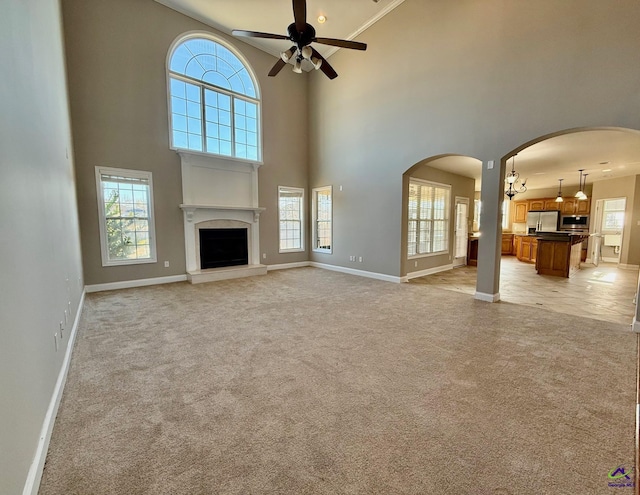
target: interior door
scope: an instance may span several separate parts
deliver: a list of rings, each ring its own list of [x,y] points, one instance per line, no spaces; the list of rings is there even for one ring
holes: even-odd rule
[[[454,267],[467,265],[468,233],[469,203],[469,198],[457,197],[455,199],[455,250],[453,263]]]
[[[598,266],[601,256],[601,243],[602,239],[601,234],[602,226],[602,222],[603,200],[597,200],[596,205],[596,209],[595,220],[592,232],[591,240],[592,246],[591,250],[592,254],[591,259],[592,263],[596,266]]]

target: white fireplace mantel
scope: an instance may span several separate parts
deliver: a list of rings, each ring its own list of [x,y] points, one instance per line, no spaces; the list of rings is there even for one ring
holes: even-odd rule
[[[180,152],[182,175],[183,198],[179,207],[183,211],[184,219],[185,246],[187,277],[192,283],[196,283],[248,276],[266,274],[266,266],[260,264],[259,217],[265,208],[259,207],[258,188],[258,172],[260,164],[200,153]],[[204,228],[247,228],[248,265],[201,270],[199,251],[200,231]]]
[[[218,210],[241,211],[249,211],[253,213],[253,221],[254,223],[258,222],[260,214],[267,208],[261,207],[226,206],[222,205],[199,205],[181,204],[180,207],[185,213],[187,222],[193,222],[194,214],[197,210]]]

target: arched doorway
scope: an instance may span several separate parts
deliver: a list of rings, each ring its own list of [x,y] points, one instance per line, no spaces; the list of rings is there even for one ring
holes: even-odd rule
[[[428,158],[415,164],[403,173],[401,248],[401,267],[403,280],[408,280],[450,270],[456,266],[466,266],[468,262],[468,239],[479,219],[474,217],[474,203],[479,200],[481,181],[481,161],[475,158],[461,155],[447,154]],[[475,286],[475,277],[471,286]]]
[[[519,177],[518,188],[526,180],[526,189],[503,201],[511,207],[502,238],[514,236],[513,251],[505,256],[503,249],[500,265],[500,300],[536,306],[577,315],[630,323],[638,312],[632,301],[637,288],[637,271],[640,264],[640,237],[634,232],[640,221],[640,131],[620,128],[580,128],[541,136],[513,149],[502,158],[507,177],[512,169],[515,156],[515,170]],[[539,252],[534,245],[539,224],[530,221],[536,211],[557,213],[556,230],[564,233],[581,231],[590,237],[582,243],[581,261],[577,263],[582,269],[562,282],[546,275],[540,276]],[[618,290],[626,284],[628,296]],[[576,197],[579,190],[583,192],[583,198]]]

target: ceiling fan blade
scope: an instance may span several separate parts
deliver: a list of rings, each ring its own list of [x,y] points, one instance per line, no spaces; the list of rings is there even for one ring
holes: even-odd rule
[[[367,45],[364,43],[352,41],[344,40],[329,38],[315,38],[313,41],[318,43],[345,48],[352,49],[361,50],[363,51],[367,49]]]
[[[306,0],[293,0],[293,10],[295,22],[296,29],[299,33],[305,31],[306,27]]]
[[[336,71],[333,68],[319,52],[312,47],[312,56],[322,60],[322,65],[321,63],[320,69],[328,78],[332,80],[336,78],[338,75]]]
[[[277,75],[286,64],[283,59],[279,59],[268,74],[268,76],[273,77]]]
[[[239,37],[251,37],[273,39],[279,39],[284,40],[289,39],[287,36],[275,34],[258,32],[253,31],[239,30],[232,30],[232,35]]]

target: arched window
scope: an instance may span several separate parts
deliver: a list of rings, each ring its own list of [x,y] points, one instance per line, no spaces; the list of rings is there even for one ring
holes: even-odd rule
[[[256,83],[247,66],[231,50],[220,43],[204,37],[191,37],[175,45],[169,60],[169,81],[172,148],[195,151],[255,161],[260,160],[260,102]]]

